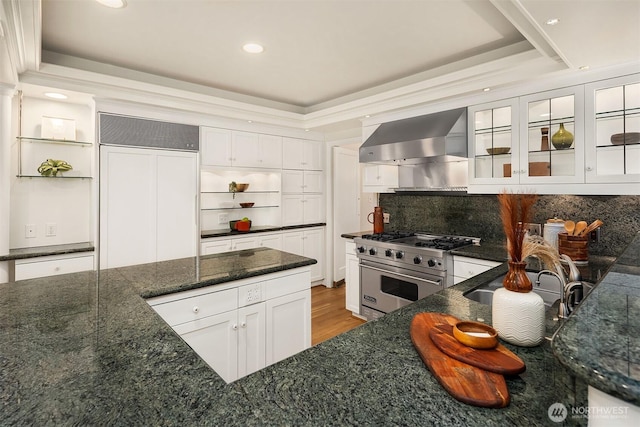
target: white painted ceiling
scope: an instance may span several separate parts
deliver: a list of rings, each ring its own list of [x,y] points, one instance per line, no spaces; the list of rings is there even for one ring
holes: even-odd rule
[[[212,88],[229,97],[241,96],[291,111],[310,112],[411,83],[436,70],[451,71],[446,65],[463,62],[467,67],[490,56],[498,57],[506,50],[537,50],[540,54],[576,70],[579,66],[602,67],[640,60],[640,0],[326,0],[255,1],[173,0],[128,0],[125,9],[110,9],[90,0],[42,0],[42,61],[123,76],[133,70]],[[264,44],[265,53],[253,56],[242,51],[241,47],[247,40]],[[561,19],[553,28],[544,24],[551,17]],[[133,79],[144,79],[145,74],[129,74]]]

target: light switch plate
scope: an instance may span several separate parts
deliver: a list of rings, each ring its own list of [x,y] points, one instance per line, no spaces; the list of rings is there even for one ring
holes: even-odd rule
[[[45,235],[48,237],[52,237],[57,235],[57,224],[55,223],[47,223],[45,229]]]

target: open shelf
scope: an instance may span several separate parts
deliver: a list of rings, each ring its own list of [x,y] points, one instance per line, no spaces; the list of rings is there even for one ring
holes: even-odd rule
[[[16,175],[16,177],[21,178],[36,178],[57,179],[93,179],[92,177],[86,176],[54,176],[56,177],[50,176],[34,175],[30,175],[18,174],[20,175]]]
[[[28,137],[22,136],[18,136],[17,139],[21,141],[49,143],[62,144],[79,145],[90,146],[93,144],[90,142],[82,141],[68,140],[50,139],[44,138]]]
[[[276,205],[270,205],[268,206],[255,206],[248,208],[244,208],[240,206],[235,207],[231,207],[209,208],[203,208],[200,210],[205,211],[223,211],[234,210],[238,210],[245,209],[243,210],[258,209],[273,208],[277,208],[280,206]]]

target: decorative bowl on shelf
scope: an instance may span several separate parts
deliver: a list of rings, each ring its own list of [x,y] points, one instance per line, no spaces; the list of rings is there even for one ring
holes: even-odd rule
[[[238,230],[239,231],[247,231],[250,229],[251,225],[251,220],[244,220],[246,221],[240,220],[232,220],[230,221],[229,222],[229,226],[232,231]],[[239,228],[246,228],[246,230],[241,230],[237,227],[239,223],[247,223],[245,224],[241,224]]]
[[[239,205],[243,208],[249,208],[253,207],[255,203],[253,202],[243,202]]]
[[[491,155],[495,155],[508,154],[512,148],[508,147],[494,147],[492,148],[486,148],[487,152]]]
[[[491,327],[483,323],[470,321],[461,321],[454,325],[453,330],[454,337],[461,343],[469,347],[480,349],[490,349],[496,347],[498,343],[497,338],[497,332]]]
[[[640,132],[629,132],[625,133],[612,134],[611,138],[611,143],[614,145],[623,145],[626,143],[627,145],[632,144],[636,144],[640,143]]]

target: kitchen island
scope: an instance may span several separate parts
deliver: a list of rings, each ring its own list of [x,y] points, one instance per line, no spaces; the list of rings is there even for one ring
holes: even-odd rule
[[[84,425],[508,425],[551,425],[547,412],[550,405],[558,401],[568,406],[586,405],[586,385],[553,357],[549,341],[531,349],[506,345],[526,362],[527,370],[519,376],[506,379],[512,401],[506,409],[488,409],[469,406],[450,397],[429,372],[414,349],[409,336],[409,323],[416,313],[427,311],[448,313],[463,319],[491,321],[491,308],[465,298],[462,294],[506,272],[504,264],[448,289],[393,312],[228,385],[224,383],[145,302],[144,298],[270,272],[306,265],[313,260],[272,250],[234,252],[226,258],[216,255],[199,260],[195,258],[31,280],[0,285],[0,341],[1,425],[79,424]],[[547,327],[549,337],[559,326],[549,316]],[[566,419],[571,424],[586,424],[586,418]]]

